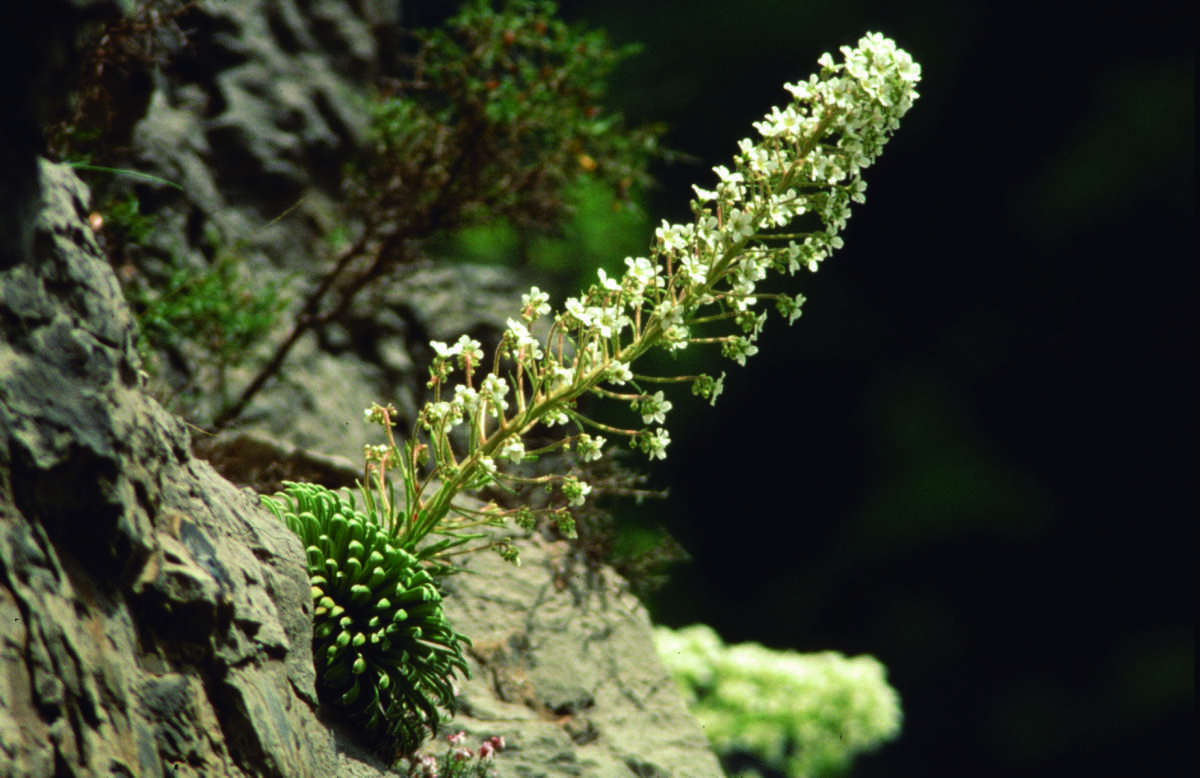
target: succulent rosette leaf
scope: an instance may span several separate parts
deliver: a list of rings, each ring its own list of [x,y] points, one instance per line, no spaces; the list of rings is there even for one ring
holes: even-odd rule
[[[457,671],[469,675],[461,646],[470,640],[450,628],[443,611],[442,596],[428,570],[414,554],[404,548],[371,514],[357,510],[353,499],[315,484],[285,483],[285,491],[262,500],[298,537],[305,547],[314,603],[313,651],[320,698],[360,732],[365,741],[387,756],[412,753],[431,731],[435,734],[440,720],[439,708],[454,712],[455,700],[452,678]]]

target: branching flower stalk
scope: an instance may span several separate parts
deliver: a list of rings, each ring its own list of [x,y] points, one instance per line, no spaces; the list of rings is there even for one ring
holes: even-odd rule
[[[692,224],[659,226],[649,257],[626,258],[626,275],[613,280],[601,269],[597,283],[552,315],[548,295],[535,287],[523,297],[519,319],[510,319],[488,374],[481,376],[482,344],[464,335],[453,345],[435,342],[429,385],[435,396],[419,413],[416,434],[400,448],[388,433],[388,444],[368,450],[368,464],[376,469],[378,499],[387,500],[386,471],[398,467],[405,491],[403,507],[389,502],[385,512],[401,545],[412,549],[433,531],[464,541],[463,531],[477,522],[502,518],[497,510],[468,512],[452,502],[461,491],[523,479],[500,471],[497,462],[520,463],[546,450],[526,451],[525,436],[537,425],[573,427],[548,449],[573,447],[584,461],[601,458],[609,437],[623,438],[652,458],[665,458],[670,439],[664,424],[672,405],[661,392],[644,388],[660,382],[689,382],[694,393],[715,402],[725,376],[645,376],[632,371],[639,358],[654,349],[679,351],[693,344],[719,345],[723,355],[744,366],[767,317],[758,304],[770,301],[791,324],[799,316],[804,297],[762,292],[757,287],[771,271],[816,270],[822,260],[839,247],[852,202],[863,202],[866,185],[860,175],[876,158],[915,99],[921,69],[906,52],[878,33],[869,33],[854,48],[842,47],[844,62],[837,65],[828,53],[819,58],[820,74],[786,87],[793,100],[754,124],[760,139],[740,141],[732,172],[722,165],[714,169],[718,179],[714,190],[695,187]],[[603,424],[580,412],[576,401],[588,394],[628,404],[642,423],[626,429]],[[570,503],[581,504],[591,487],[573,475],[532,479],[555,482]],[[394,410],[376,405],[366,412],[369,420],[389,427]]]

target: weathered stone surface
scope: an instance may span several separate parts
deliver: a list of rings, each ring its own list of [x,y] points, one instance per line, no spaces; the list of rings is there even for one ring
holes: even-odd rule
[[[254,432],[292,446],[362,462],[363,445],[383,443],[379,428],[363,422],[363,410],[375,402],[389,402],[399,410],[400,432],[405,432],[425,397],[431,339],[452,342],[467,333],[490,349],[498,343],[508,320],[518,314],[520,294],[529,289],[510,269],[475,266],[419,266],[405,268],[396,281],[367,296],[351,316],[316,336],[305,337],[290,356],[287,369],[261,392],[236,425],[239,430]]]
[[[115,280],[83,221],[85,192],[70,169],[42,163],[42,211],[36,232],[37,259],[0,271],[0,611],[0,645],[6,682],[0,689],[0,759],[9,775],[329,775],[337,768],[333,738],[318,720],[311,652],[311,604],[300,544],[252,496],[232,486],[190,453],[185,427],[142,393],[132,342],[132,323]]]
[[[474,644],[469,653],[472,675],[459,694],[463,709],[452,725],[469,733],[471,742],[502,734],[510,746],[498,759],[499,775],[664,776],[721,776],[721,768],[657,654],[647,612],[616,575],[607,569],[592,573],[579,569],[571,575],[570,551],[564,543],[545,543],[532,537],[522,545],[522,567],[514,567],[492,554],[476,555],[466,563],[467,572],[447,580],[446,611],[456,628],[471,636]]]

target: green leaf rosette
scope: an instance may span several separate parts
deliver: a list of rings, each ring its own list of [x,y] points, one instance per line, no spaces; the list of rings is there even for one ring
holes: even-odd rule
[[[313,647],[319,697],[379,753],[390,759],[412,753],[440,723],[439,707],[454,712],[453,674],[470,675],[461,648],[469,639],[450,628],[443,611],[441,594],[426,568],[369,515],[356,509],[352,497],[344,501],[337,493],[316,484],[285,483],[285,491],[261,500],[298,536],[305,547],[315,609]]]

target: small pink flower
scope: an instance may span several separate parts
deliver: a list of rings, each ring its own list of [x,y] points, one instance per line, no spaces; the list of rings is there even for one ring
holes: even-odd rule
[[[506,744],[503,736],[492,736],[488,741],[496,751],[500,751],[504,750]]]
[[[420,757],[417,763],[417,767],[422,771],[421,774],[424,778],[438,778],[439,772],[438,766],[435,757],[428,755]]]
[[[447,736],[447,741],[452,745],[458,745],[465,741],[466,734],[464,731],[459,731],[458,733]]]
[[[495,749],[490,741],[485,741],[482,745],[479,752],[480,759],[485,759],[490,758],[494,753]]]

